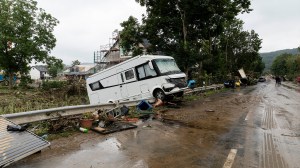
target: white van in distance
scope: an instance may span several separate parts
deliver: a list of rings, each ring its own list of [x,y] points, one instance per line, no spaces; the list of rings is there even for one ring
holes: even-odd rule
[[[164,99],[168,96],[183,96],[183,91],[187,86],[185,73],[181,72],[173,58],[169,56],[144,55],[142,56],[137,56],[104,70],[92,75],[88,77],[86,83],[90,104],[100,104],[117,102],[131,101],[155,98]]]

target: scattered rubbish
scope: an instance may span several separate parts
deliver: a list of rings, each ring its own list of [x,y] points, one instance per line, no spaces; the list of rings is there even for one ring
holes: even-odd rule
[[[99,127],[92,127],[91,129],[96,132],[102,133],[101,132],[105,131],[105,128]]]
[[[180,108],[177,104],[169,101],[162,101],[161,99],[157,99],[154,105],[152,106],[157,107],[166,105],[167,108]]]
[[[150,105],[147,101],[143,100],[137,105],[137,109],[140,110],[151,110],[152,109],[152,105]]]
[[[124,118],[125,119],[122,121],[129,122],[135,123],[139,121],[139,118]]]
[[[145,121],[151,118],[152,120],[153,116],[154,115],[148,114],[144,114],[146,115],[142,115],[138,118],[141,119],[144,121]]]
[[[94,119],[87,119],[84,118],[80,119],[80,127],[88,129],[90,129],[92,126]]]
[[[104,121],[100,121],[98,124],[98,127],[102,127],[101,128],[105,127],[105,122]]]
[[[194,80],[189,80],[188,83],[188,88],[193,89],[194,89],[196,85],[196,81]]]
[[[127,109],[126,105],[125,108],[123,105],[122,110],[121,109],[120,107],[117,107],[113,109],[106,111],[101,111],[97,112],[99,113],[99,119],[104,120],[116,121],[119,116],[120,118],[123,114],[122,111],[125,113],[126,113],[126,107]],[[128,110],[129,112],[129,109]]]
[[[162,116],[157,113],[153,111],[153,107],[150,103],[145,100],[141,100],[135,108],[130,108],[124,105],[120,107],[121,106],[118,106],[112,109],[108,110],[97,110],[97,118],[91,125],[91,127],[81,126],[83,128],[88,128],[86,129],[92,128],[90,129],[94,131],[103,134],[107,134],[120,131],[129,129],[136,128],[138,124],[138,122],[143,122],[147,120],[157,119],[162,120]],[[170,102],[164,102],[160,99],[157,99],[156,104],[155,102],[154,107],[160,106],[163,105],[168,105],[168,107],[177,108],[177,104]],[[80,131],[82,132],[86,131],[80,128]],[[147,125],[146,127],[151,127],[151,125]]]
[[[79,130],[84,133],[87,133],[88,131],[88,129],[81,127],[80,126]]]
[[[47,139],[48,138],[48,134],[43,134],[45,135],[41,136],[43,139]]]
[[[40,122],[39,124],[34,127],[31,131],[38,132],[39,132],[38,134],[42,131],[47,130],[47,133],[52,134],[68,131],[73,131],[78,129],[78,124],[81,117],[82,116],[66,116],[64,117],[60,117],[56,119],[53,119]]]
[[[27,124],[23,125],[7,125],[7,131],[17,131],[21,132],[26,130],[29,126],[30,125]]]
[[[137,128],[137,126],[130,123],[120,122],[115,122],[110,125],[104,128],[106,129],[102,130],[102,128],[96,127],[92,128],[92,130],[102,134],[107,134],[115,132],[117,132],[130,129]]]
[[[149,123],[148,125],[144,125],[143,128],[152,128],[152,127]]]
[[[155,114],[155,112],[151,111],[138,111],[139,114]]]
[[[129,108],[127,106],[123,105],[120,109],[121,110],[121,114],[124,115],[128,115],[129,111]]]
[[[211,109],[208,109],[204,111],[208,112],[215,112],[215,111]]]
[[[161,99],[157,99],[154,105],[154,107],[162,106],[163,105],[163,101]]]

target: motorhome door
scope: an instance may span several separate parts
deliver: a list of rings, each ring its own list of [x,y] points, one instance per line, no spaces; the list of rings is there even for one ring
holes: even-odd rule
[[[128,97],[128,93],[127,86],[123,84],[125,83],[124,73],[123,71],[122,73],[123,69],[118,69],[117,72],[118,79],[121,96],[121,99],[124,99]]]

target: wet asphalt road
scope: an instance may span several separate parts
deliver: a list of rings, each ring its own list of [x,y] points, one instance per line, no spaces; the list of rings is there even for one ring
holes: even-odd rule
[[[282,86],[276,87],[274,81],[270,81],[238,90],[221,93],[220,97],[231,95],[250,95],[256,98],[257,102],[246,112],[242,114],[236,119],[232,121],[232,125],[227,132],[215,138],[209,136],[210,132],[205,133],[206,136],[204,140],[203,134],[199,134],[199,129],[184,126],[176,123],[168,124],[157,121],[151,121],[144,123],[140,123],[139,127],[135,129],[103,136],[92,134],[87,135],[79,134],[70,141],[78,141],[78,145],[73,146],[67,149],[62,145],[61,150],[57,149],[56,150],[46,149],[39,154],[28,157],[10,166],[16,168],[63,168],[67,167],[80,168],[91,168],[106,167],[116,168],[171,167],[232,167],[236,168],[245,167],[275,168],[288,167],[293,168],[300,167],[300,92]],[[68,140],[60,142],[68,144]],[[81,139],[80,136],[86,136]]]
[[[274,81],[259,84],[256,89],[256,93],[252,92],[251,94],[256,94],[261,98],[257,108],[253,108],[253,111],[249,111],[245,119],[245,132],[242,143],[237,148],[237,156],[233,165],[233,167],[251,167],[274,168],[283,168],[288,167],[295,168],[300,167],[300,94],[299,90],[288,89],[287,87],[279,86],[275,86]]]

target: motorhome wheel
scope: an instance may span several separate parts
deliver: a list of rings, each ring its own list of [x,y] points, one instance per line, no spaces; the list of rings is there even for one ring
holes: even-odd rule
[[[155,89],[154,96],[157,100],[158,99],[164,100],[165,98],[165,94],[162,90],[158,89],[156,91]]]

